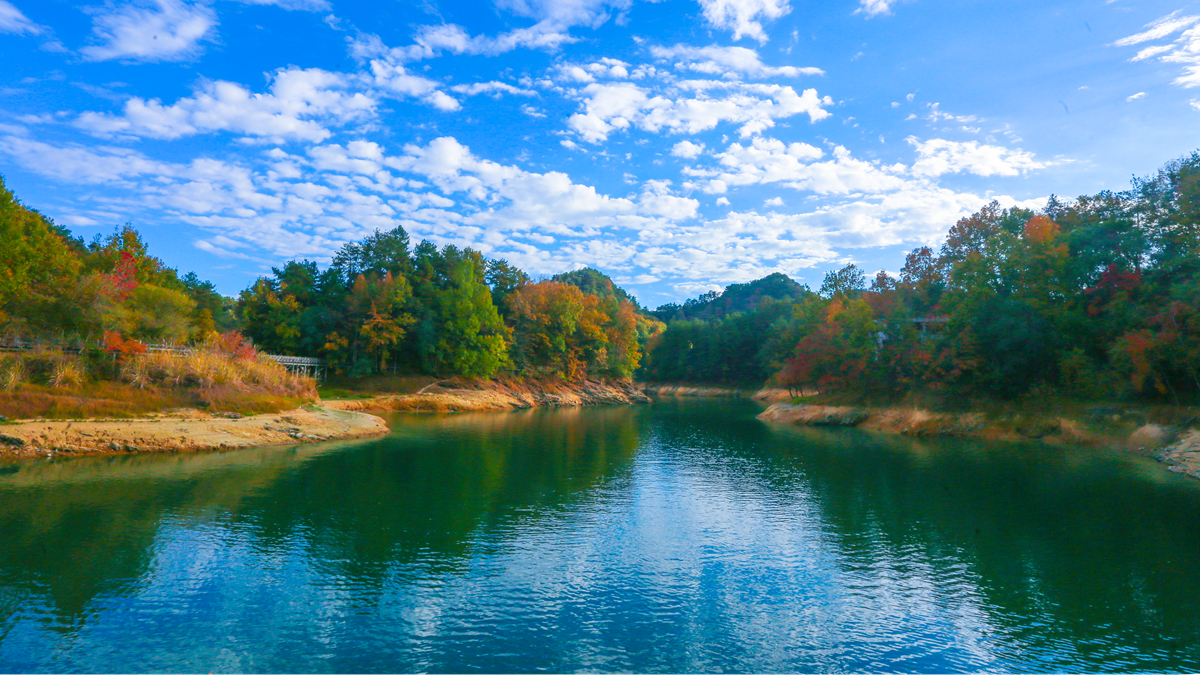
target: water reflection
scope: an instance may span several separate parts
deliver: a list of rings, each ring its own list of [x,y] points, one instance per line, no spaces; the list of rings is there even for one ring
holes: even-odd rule
[[[1180,663],[1200,664],[1200,588],[1193,582],[1200,567],[1200,501],[1196,483],[1169,473],[1147,459],[1108,452],[1040,445],[982,445],[969,441],[931,441],[819,430],[775,429],[772,459],[806,478],[806,489],[819,502],[828,531],[835,535],[851,574],[888,566],[896,576],[910,575],[913,561],[928,561],[942,596],[962,595],[962,572],[970,573],[970,586],[986,609],[997,656],[1017,670],[1083,668],[1089,670],[1168,670]]]
[[[487,671],[569,670],[716,671],[1194,670],[1200,667],[1200,488],[1153,465],[1119,454],[1045,447],[911,439],[763,425],[746,402],[675,402],[650,406],[396,417],[393,435],[372,441],[185,456],[140,456],[12,463],[0,469],[0,670]]]

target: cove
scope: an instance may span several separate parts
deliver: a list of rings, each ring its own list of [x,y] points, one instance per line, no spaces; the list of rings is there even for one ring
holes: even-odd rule
[[[1200,483],[1168,472],[1152,460],[1109,451],[947,439],[924,440],[859,432],[771,426],[753,418],[762,408],[740,400],[663,400],[650,405],[391,417],[392,434],[372,440],[189,455],[92,457],[0,463],[0,670],[31,672],[241,671],[310,672],[757,671],[761,672],[1200,671]]]

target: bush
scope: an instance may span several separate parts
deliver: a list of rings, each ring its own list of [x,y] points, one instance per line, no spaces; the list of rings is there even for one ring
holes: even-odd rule
[[[14,355],[19,363],[16,367],[24,373],[24,380],[37,384],[44,384],[56,387],[66,387],[79,386],[85,382],[87,369],[81,356],[48,349],[39,349],[32,352]]]
[[[9,390],[15,389],[18,385],[27,380],[27,376],[24,361],[21,354],[6,354],[0,357],[0,389]]]

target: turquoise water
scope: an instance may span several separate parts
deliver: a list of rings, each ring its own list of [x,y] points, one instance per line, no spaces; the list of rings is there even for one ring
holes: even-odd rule
[[[1200,483],[1171,474],[1153,462],[1117,453],[970,441],[936,441],[770,426],[753,419],[759,408],[743,401],[666,401],[644,406],[392,418],[394,434],[371,441],[181,456],[128,456],[0,464],[0,671],[455,671],[1148,671],[1200,671]]]

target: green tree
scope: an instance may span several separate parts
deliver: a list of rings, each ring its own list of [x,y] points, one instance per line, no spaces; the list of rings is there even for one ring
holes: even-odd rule
[[[427,353],[429,368],[432,372],[479,377],[489,377],[508,362],[507,331],[492,301],[490,291],[477,273],[477,266],[470,256],[464,256],[451,266],[445,285],[435,296],[435,332]]]

